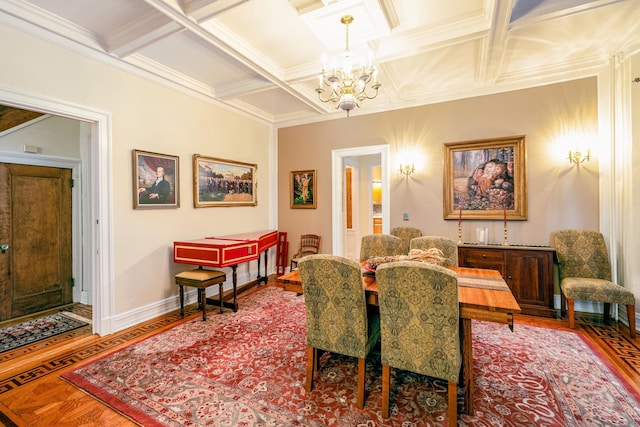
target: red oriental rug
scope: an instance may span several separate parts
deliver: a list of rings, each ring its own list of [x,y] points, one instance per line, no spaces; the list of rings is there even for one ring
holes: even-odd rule
[[[266,287],[242,299],[238,313],[210,311],[204,323],[199,316],[149,338],[65,372],[62,377],[144,426],[395,426],[404,427],[445,425],[446,384],[418,375],[393,369],[390,419],[381,419],[381,369],[378,352],[367,359],[367,396],[364,410],[356,409],[356,359],[326,353],[321,359],[319,375],[310,394],[305,393],[306,358],[304,297],[274,287]],[[483,322],[473,322],[473,337],[475,388],[475,417],[459,415],[460,426],[640,426],[640,406],[635,393],[597,354],[577,333],[518,325],[512,333],[507,326]]]

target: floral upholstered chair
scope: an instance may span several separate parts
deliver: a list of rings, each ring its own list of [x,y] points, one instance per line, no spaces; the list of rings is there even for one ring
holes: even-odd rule
[[[561,313],[563,317],[567,307],[570,328],[574,328],[574,300],[580,300],[595,301],[604,303],[604,319],[607,323],[609,319],[611,303],[618,304],[626,306],[629,323],[630,336],[635,338],[635,296],[631,291],[611,281],[611,271],[608,253],[603,235],[599,232],[583,230],[562,230],[551,233],[551,244],[555,247],[558,260],[558,266],[561,294]]]
[[[432,248],[440,249],[443,253],[446,259],[442,265],[445,266],[449,266],[458,267],[458,247],[455,241],[445,237],[435,236],[423,236],[421,237],[415,238],[410,241],[410,249],[419,249],[426,250]]]
[[[458,290],[456,273],[443,267],[427,263],[412,261],[399,261],[380,265],[376,272],[380,313],[382,377],[382,417],[389,418],[390,367],[409,371],[448,381],[448,408],[447,413],[450,426],[457,426],[457,385],[462,361],[460,347],[459,326]]]
[[[391,230],[391,235],[398,237],[402,240],[401,254],[408,254],[410,249],[410,243],[411,239],[422,236],[422,232],[420,229],[413,227],[396,227]]]
[[[398,237],[385,234],[364,235],[361,240],[360,259],[361,261],[365,261],[370,258],[376,256],[376,257],[387,256],[402,255],[402,240]]]
[[[325,254],[304,256],[298,263],[306,307],[307,368],[306,392],[312,392],[313,380],[319,358],[318,350],[322,350],[358,358],[357,405],[361,410],[364,406],[365,392],[365,363],[367,355],[380,340],[380,328],[379,315],[375,313],[368,313],[362,281],[360,265],[354,261],[343,257]]]

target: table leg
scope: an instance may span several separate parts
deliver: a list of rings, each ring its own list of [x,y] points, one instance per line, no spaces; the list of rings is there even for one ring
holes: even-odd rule
[[[460,333],[462,360],[462,364],[460,376],[460,384],[463,388],[464,396],[464,404],[463,413],[472,416],[474,413],[473,399],[474,393],[473,361],[472,346],[472,323],[471,319],[460,319]]]
[[[232,268],[232,273],[233,293],[233,311],[236,312],[238,307],[237,302],[237,265],[233,265]]]

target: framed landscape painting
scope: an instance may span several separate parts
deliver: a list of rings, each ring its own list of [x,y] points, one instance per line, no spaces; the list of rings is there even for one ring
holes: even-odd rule
[[[525,136],[514,136],[501,138],[450,143],[444,144],[443,215],[445,219],[472,219],[527,220],[527,202]]]
[[[237,206],[257,206],[256,192],[257,188],[256,178],[257,174],[257,165],[229,160],[202,156],[196,153],[193,157],[194,191],[194,207]]]
[[[174,156],[137,150],[133,150],[133,203],[134,209],[179,208],[179,158]]]
[[[316,209],[316,170],[302,170],[300,171],[290,171],[290,196],[291,208],[300,209]]]

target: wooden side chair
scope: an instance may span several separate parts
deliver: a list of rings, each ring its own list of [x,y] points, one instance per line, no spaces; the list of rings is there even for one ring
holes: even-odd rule
[[[602,302],[604,306],[603,320],[608,323],[610,315],[610,307],[612,303],[626,306],[629,325],[630,335],[633,339],[636,335],[635,324],[635,297],[633,292],[611,281],[611,273],[609,257],[603,235],[599,232],[583,230],[562,230],[551,233],[551,244],[555,247],[558,260],[558,266],[561,294],[561,313],[563,317],[568,307],[569,328],[574,328],[574,300],[584,300]]]
[[[313,385],[313,379],[319,359],[319,350],[327,351],[353,357],[358,359],[357,406],[360,410],[364,407],[365,393],[365,377],[366,357],[380,340],[380,322],[378,313],[368,313],[362,281],[360,265],[355,261],[343,257],[325,254],[307,256],[299,262],[299,267],[306,308],[307,369],[306,392],[311,392]]]
[[[458,244],[453,240],[445,237],[435,236],[423,236],[415,238],[410,241],[410,249],[418,249],[427,250],[432,248],[436,248],[441,250],[446,258],[446,259],[442,265],[445,266],[459,267],[458,254]]]
[[[302,257],[308,255],[317,254],[319,253],[321,236],[314,234],[302,234],[300,241],[300,247],[297,253],[293,255],[290,266],[290,270],[294,270],[294,266],[297,267],[298,263]]]
[[[361,261],[365,261],[370,258],[376,256],[387,256],[402,255],[402,241],[399,237],[383,234],[372,234],[363,236],[361,240],[360,259]]]
[[[404,226],[402,227],[394,227],[391,231],[391,235],[398,237],[402,240],[402,244],[401,249],[402,254],[408,254],[410,247],[410,241],[414,238],[422,236],[422,232],[419,228],[411,227]]]
[[[457,426],[457,384],[462,362],[459,333],[458,289],[456,273],[443,267],[416,261],[399,261],[380,265],[376,270],[380,315],[382,379],[382,418],[389,418],[391,384],[390,375],[390,368],[405,370],[447,381],[448,406],[447,415],[449,426]]]

